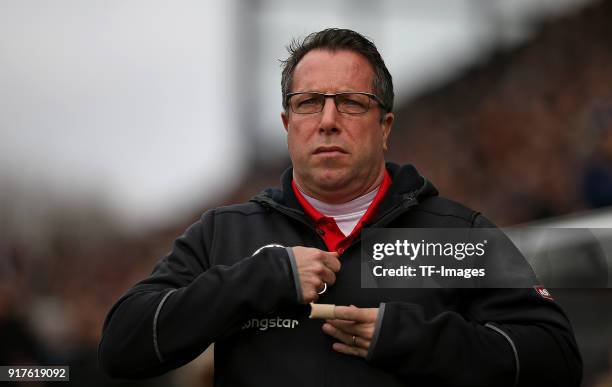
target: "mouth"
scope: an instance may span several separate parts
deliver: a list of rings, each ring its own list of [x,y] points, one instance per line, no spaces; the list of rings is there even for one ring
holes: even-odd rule
[[[316,148],[313,154],[333,155],[334,154],[347,154],[348,152],[342,148],[337,146],[321,146],[317,148]]]

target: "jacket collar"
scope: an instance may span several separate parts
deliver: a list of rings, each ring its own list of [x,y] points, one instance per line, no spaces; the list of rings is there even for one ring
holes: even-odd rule
[[[377,215],[371,222],[374,223],[404,203],[417,203],[427,197],[438,195],[438,191],[429,181],[419,174],[415,167],[411,165],[400,166],[394,163],[386,162],[386,168],[392,178],[392,183],[386,196],[380,206]],[[292,178],[292,168],[290,167],[284,171],[281,177],[281,189],[273,188],[266,189],[251,199],[251,201],[259,202],[276,208],[288,210],[293,213],[304,216],[303,210],[293,192],[291,184]]]

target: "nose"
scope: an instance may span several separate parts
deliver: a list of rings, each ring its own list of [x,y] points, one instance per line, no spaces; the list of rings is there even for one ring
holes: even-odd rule
[[[339,132],[338,122],[337,124],[338,112],[335,103],[334,98],[325,98],[325,102],[322,111],[320,115],[320,119],[319,132],[327,134],[335,133]]]

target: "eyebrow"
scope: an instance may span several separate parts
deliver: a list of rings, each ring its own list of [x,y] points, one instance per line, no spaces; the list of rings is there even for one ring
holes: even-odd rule
[[[329,92],[331,93],[315,90],[306,90],[304,91],[293,91],[290,93],[311,93],[328,94],[347,93],[360,93],[358,92],[365,93],[374,93],[373,91],[353,90],[342,90],[334,92]]]

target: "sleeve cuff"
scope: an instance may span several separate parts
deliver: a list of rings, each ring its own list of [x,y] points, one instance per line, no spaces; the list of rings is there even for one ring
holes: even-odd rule
[[[488,322],[484,326],[498,333],[504,337],[507,341],[512,349],[514,355],[516,371],[515,378],[513,386],[517,386],[519,381],[520,373],[520,362],[516,345],[508,333],[492,323]]]
[[[287,254],[288,254],[291,267],[293,275],[294,283],[297,295],[297,302],[303,305],[304,300],[300,282],[299,273],[297,269],[297,263],[293,251],[291,247],[286,247]]]
[[[377,316],[375,327],[372,340],[366,356],[366,360],[371,360],[374,352],[374,348],[375,348],[379,338],[385,309],[385,303],[381,303],[379,306],[379,310]]]

